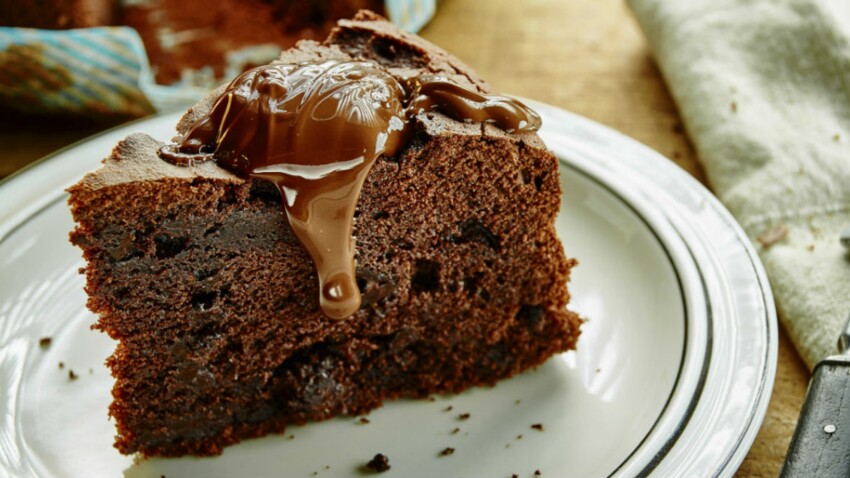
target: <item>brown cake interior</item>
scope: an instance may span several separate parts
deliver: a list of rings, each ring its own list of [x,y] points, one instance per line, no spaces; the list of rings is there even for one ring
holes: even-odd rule
[[[560,201],[557,160],[534,134],[510,135],[490,125],[456,122],[436,112],[417,116],[415,136],[397,157],[380,157],[367,177],[356,214],[357,277],[364,304],[349,320],[330,320],[321,313],[313,264],[281,213],[280,194],[269,182],[239,179],[210,162],[186,169],[165,163],[155,154],[161,144],[144,135],[131,135],[117,146],[103,168],[72,187],[70,203],[78,225],[71,240],[85,251],[89,308],[101,316],[95,327],[120,342],[108,363],[116,380],[110,412],[118,427],[117,446],[121,452],[149,455],[217,454],[229,443],[282,430],[289,424],[366,412],[390,398],[460,391],[475,385],[488,385],[539,364],[553,354],[574,348],[581,320],[565,308],[569,298],[566,286],[574,261],[566,259],[553,225]],[[323,45],[308,41],[283,54],[286,61],[357,58],[375,60],[400,78],[426,72],[441,73],[485,93],[489,88],[465,65],[418,37],[403,33],[369,13],[362,13],[354,21],[343,21]],[[207,100],[190,112],[178,128],[182,130],[210,106]]]

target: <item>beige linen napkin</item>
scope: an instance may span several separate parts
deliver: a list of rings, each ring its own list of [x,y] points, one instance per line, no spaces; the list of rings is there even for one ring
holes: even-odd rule
[[[754,242],[765,265],[784,324],[809,367],[825,356],[835,353],[837,337],[850,311],[850,261],[838,241],[842,229],[850,227],[850,0],[628,0],[647,37],[715,193],[735,215]]]

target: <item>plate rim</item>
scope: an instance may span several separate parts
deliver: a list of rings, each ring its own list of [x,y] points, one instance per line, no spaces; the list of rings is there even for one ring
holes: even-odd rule
[[[703,390],[711,352],[710,327],[711,315],[702,299],[705,292],[704,282],[700,268],[683,237],[676,229],[665,223],[666,217],[637,197],[611,184],[581,165],[560,156],[556,153],[560,164],[605,190],[623,204],[648,230],[663,252],[675,276],[682,304],[683,326],[682,349],[675,379],[664,406],[643,438],[622,462],[608,474],[608,477],[649,475],[669,451],[682,432]],[[705,311],[705,317],[700,316]]]
[[[692,196],[688,200],[699,200],[700,206],[714,215],[734,240],[734,248],[748,260],[743,266],[752,274],[752,285],[757,291],[763,315],[757,319],[763,321],[763,348],[760,355],[763,361],[756,386],[751,390],[751,404],[745,422],[738,427],[737,434],[725,444],[712,469],[697,469],[679,464],[679,468],[672,471],[666,465],[672,460],[669,452],[663,459],[636,474],[641,477],[657,472],[662,476],[714,476],[732,476],[746,456],[758,432],[766,414],[775,378],[778,352],[778,322],[772,293],[766,273],[752,243],[728,209],[702,184],[668,158],[635,140],[597,122],[551,105],[523,98],[525,102],[542,114],[549,121],[564,122],[540,131],[549,149],[573,152],[580,157],[578,161],[598,175],[615,171],[612,162],[621,173],[626,170],[638,175],[637,180],[643,183],[648,182],[657,189],[673,184]],[[686,211],[682,210],[685,200],[669,191],[655,191],[659,196],[674,201],[659,206],[678,231],[687,237],[685,242],[690,246],[704,240],[682,216]],[[712,327],[709,331],[709,360],[714,362],[718,355],[717,347],[724,344],[723,338]],[[708,369],[706,373],[707,391],[712,392],[711,385],[719,379],[711,376],[716,370]],[[681,434],[670,446],[672,452],[682,445],[677,441],[689,430],[687,421]],[[696,412],[705,411],[705,403],[697,403],[688,418],[688,423]],[[625,165],[623,159],[649,168],[635,170],[633,165]],[[579,135],[586,135],[580,142],[574,138]],[[700,457],[690,457],[695,463]],[[558,147],[553,148],[552,138]],[[720,404],[728,407],[728,402]]]

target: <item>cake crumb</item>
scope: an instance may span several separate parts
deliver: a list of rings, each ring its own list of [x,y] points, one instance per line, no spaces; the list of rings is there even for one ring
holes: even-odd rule
[[[787,237],[788,231],[788,227],[784,224],[780,224],[762,233],[755,239],[766,249]]]
[[[287,438],[289,440],[293,440],[295,438],[294,434],[290,434]]]
[[[453,406],[449,405],[443,409],[444,412],[448,412],[453,410]]]
[[[318,472],[317,471],[313,471],[310,476],[317,476],[318,474]]]
[[[428,398],[427,398],[429,402],[435,402],[436,400],[437,399],[433,396],[428,396]]]
[[[376,472],[383,472],[388,471],[391,467],[387,456],[380,453],[377,453],[365,466],[367,468]]]
[[[78,375],[71,369],[70,368],[68,374],[69,380],[76,380],[78,377]]]
[[[470,418],[472,414],[468,413],[463,413],[457,416],[458,420],[466,420]]]
[[[733,101],[733,102],[730,103],[730,109],[733,113],[737,112],[737,103]]]
[[[506,450],[508,447],[509,449],[511,445],[510,443],[506,443],[505,446]]]
[[[52,338],[50,337],[43,337],[39,340],[39,344],[40,348],[44,349],[48,349],[50,346],[52,342]]]
[[[543,431],[544,429],[543,425],[539,423],[537,423],[531,425],[531,428],[539,431]]]
[[[370,422],[370,420],[369,419],[365,417],[362,417],[358,420],[360,424],[369,424]]]
[[[446,448],[440,452],[440,456],[447,456],[452,455],[455,451],[455,449],[451,447],[448,447]]]
[[[815,247],[815,245],[814,244],[811,244],[807,245],[806,249],[810,252],[814,251]]]
[[[838,133],[836,133],[833,137],[833,141],[837,142],[841,140],[841,135]]]
[[[455,435],[460,432],[460,428],[456,427],[457,428],[452,429],[450,433],[451,435]]]
[[[58,368],[60,369],[64,369],[64,362],[60,362],[62,361],[58,362]]]
[[[511,478],[519,478],[517,474],[513,474],[512,473]]]
[[[534,471],[534,476],[541,476],[541,473],[539,469]]]
[[[516,439],[519,440],[520,440],[524,437],[522,436],[524,435],[521,434],[517,435]]]
[[[518,399],[516,400],[515,400],[514,404],[517,405],[521,403],[521,401],[522,400]]]

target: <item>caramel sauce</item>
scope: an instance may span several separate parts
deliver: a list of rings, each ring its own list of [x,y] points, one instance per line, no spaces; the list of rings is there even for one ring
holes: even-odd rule
[[[249,70],[231,82],[206,116],[197,121],[177,143],[164,146],[159,152],[162,158],[175,164],[187,166],[199,161],[214,160],[221,166],[243,177],[259,177],[273,182],[280,190],[291,227],[314,261],[319,282],[319,303],[325,315],[335,319],[346,319],[359,309],[362,300],[356,283],[353,232],[354,212],[364,180],[375,160],[382,155],[395,156],[406,143],[411,118],[420,112],[435,110],[460,121],[489,122],[508,132],[519,133],[536,131],[540,125],[539,116],[519,102],[507,97],[484,95],[461,87],[439,76],[426,75],[401,83],[373,62],[328,60],[323,62],[291,65],[273,64]]]

